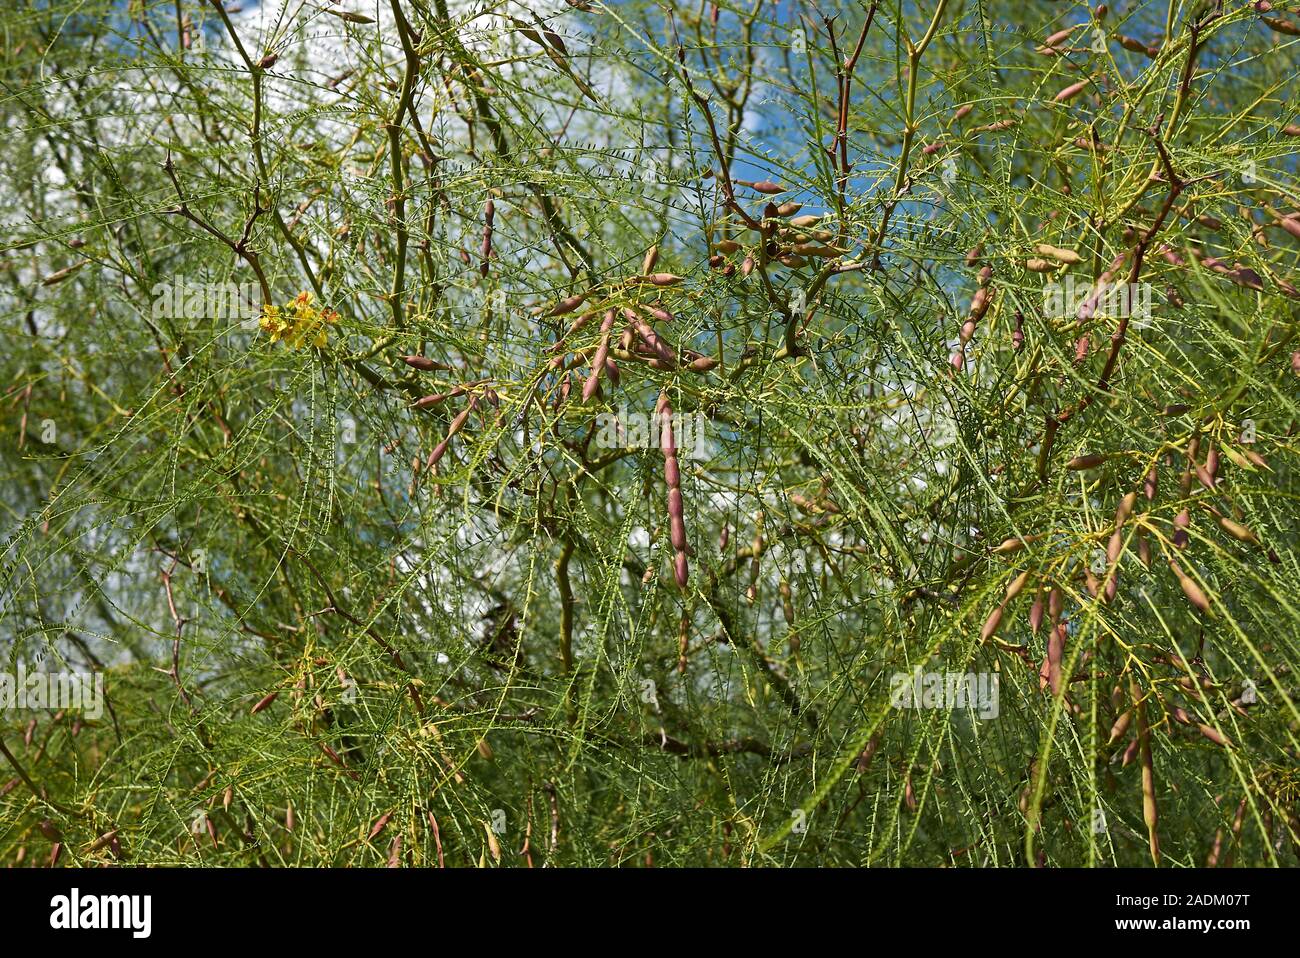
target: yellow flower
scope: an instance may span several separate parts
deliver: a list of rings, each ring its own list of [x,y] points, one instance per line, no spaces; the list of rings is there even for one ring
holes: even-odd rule
[[[261,329],[269,334],[271,343],[284,341],[289,348],[296,349],[308,341],[317,347],[324,347],[327,342],[327,326],[336,324],[339,318],[338,313],[332,310],[321,310],[313,304],[313,294],[304,290],[282,307],[268,304],[264,306],[260,324]]]

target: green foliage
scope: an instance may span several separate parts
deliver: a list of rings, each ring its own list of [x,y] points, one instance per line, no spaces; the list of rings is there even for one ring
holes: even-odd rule
[[[5,666],[103,672],[105,714],[6,711],[0,717],[0,861],[75,863],[330,865],[1289,865],[1298,851],[1298,378],[1297,15],[1240,3],[1015,3],[745,4],[349,2],[343,6],[21,0],[5,17],[0,165],[4,532],[0,619]],[[997,710],[903,707],[890,688],[913,671],[997,676]],[[649,426],[704,423],[666,457]],[[1133,300],[1079,304],[1103,280],[1135,291]],[[256,305],[231,309],[226,283]]]

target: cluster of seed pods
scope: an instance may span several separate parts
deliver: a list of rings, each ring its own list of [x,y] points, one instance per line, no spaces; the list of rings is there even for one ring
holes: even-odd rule
[[[658,250],[652,247],[646,256],[642,275],[631,277],[608,289],[590,289],[563,299],[548,310],[546,316],[555,317],[571,314],[584,305],[594,303],[597,308],[580,314],[551,348],[553,356],[549,364],[552,370],[566,369],[566,378],[561,387],[561,400],[568,396],[567,371],[590,360],[590,366],[582,391],[582,402],[587,402],[596,395],[605,377],[617,386],[620,375],[619,362],[631,362],[659,371],[683,370],[703,374],[718,364],[717,358],[672,343],[653,324],[674,322],[675,316],[659,302],[629,301],[629,294],[646,287],[663,288],[677,286],[683,278],[672,273],[652,272]],[[571,341],[597,313],[601,315],[598,340],[594,347],[575,349]],[[621,319],[622,325],[615,340],[615,331]],[[566,364],[566,358],[571,352],[575,357]]]
[[[468,396],[468,401],[452,420],[445,436],[434,448],[424,464],[424,468],[433,468],[444,457],[452,440],[463,428],[472,412],[478,408],[480,399],[485,399],[493,408],[499,407],[499,397],[486,380],[475,380],[455,385],[447,391],[427,395],[414,402],[413,407],[419,409],[427,409],[454,398]],[[422,371],[449,371],[452,367],[418,355],[403,356],[403,361],[412,368]]]

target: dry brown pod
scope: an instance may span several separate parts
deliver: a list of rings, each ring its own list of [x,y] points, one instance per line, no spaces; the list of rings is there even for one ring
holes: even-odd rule
[[[1180,567],[1171,557],[1169,563],[1179,583],[1180,587],[1191,604],[1204,614],[1209,614],[1211,605],[1210,601],[1198,584],[1189,576]]]
[[[1085,454],[1073,458],[1066,463],[1066,468],[1075,471],[1080,471],[1092,469],[1103,464],[1107,460],[1107,456],[1103,454]]]

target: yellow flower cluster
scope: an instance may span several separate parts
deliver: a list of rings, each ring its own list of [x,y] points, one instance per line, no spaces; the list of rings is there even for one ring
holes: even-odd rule
[[[295,349],[308,342],[318,347],[325,347],[327,339],[327,327],[337,323],[339,317],[336,311],[315,307],[312,293],[303,291],[282,307],[269,304],[264,305],[260,323],[261,329],[270,335],[272,343],[283,341],[291,348]]]

